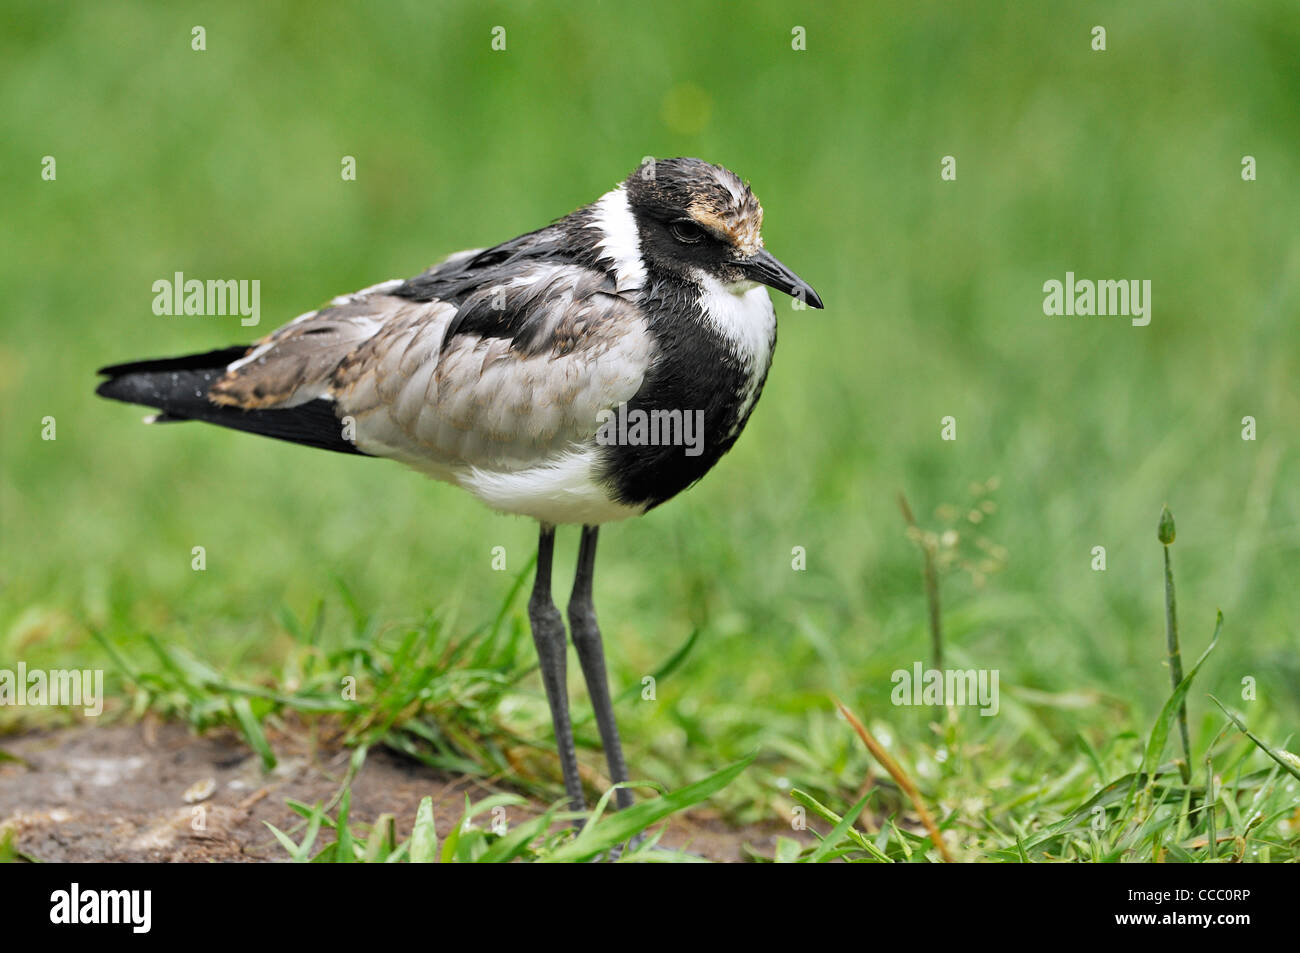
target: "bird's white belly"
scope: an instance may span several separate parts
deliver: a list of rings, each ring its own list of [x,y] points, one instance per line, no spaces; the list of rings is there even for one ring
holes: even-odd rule
[[[423,452],[418,446],[398,447],[359,440],[358,444],[366,453],[398,461],[431,478],[461,487],[495,510],[506,513],[531,517],[545,523],[597,525],[641,515],[645,510],[644,505],[627,505],[612,499],[608,488],[596,479],[601,447],[592,446],[550,454],[533,463],[522,464],[472,465],[454,462]]]
[[[611,499],[608,489],[594,478],[598,463],[599,448],[593,447],[564,453],[542,463],[511,471],[504,471],[475,467],[458,469],[451,476],[452,480],[496,510],[530,517],[549,524],[578,524],[595,525],[625,519],[643,514],[645,506],[630,506]]]

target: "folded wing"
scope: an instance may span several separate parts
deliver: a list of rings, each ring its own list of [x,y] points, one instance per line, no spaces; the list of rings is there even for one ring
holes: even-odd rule
[[[300,317],[257,344],[212,385],[209,399],[222,406],[267,412],[320,400],[330,401],[341,423],[350,423],[356,447],[366,453],[396,458],[435,473],[469,467],[509,471],[533,466],[590,443],[598,426],[597,414],[631,398],[640,387],[654,353],[644,318],[633,304],[618,295],[605,272],[539,255],[547,241],[533,234],[501,248],[459,255],[411,281],[387,283],[335,301],[332,306]]]

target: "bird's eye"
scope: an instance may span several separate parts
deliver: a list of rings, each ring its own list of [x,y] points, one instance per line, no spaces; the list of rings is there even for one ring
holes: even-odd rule
[[[698,224],[687,219],[682,219],[670,223],[669,227],[673,236],[677,241],[687,244],[693,244],[699,242],[704,236],[704,231]]]

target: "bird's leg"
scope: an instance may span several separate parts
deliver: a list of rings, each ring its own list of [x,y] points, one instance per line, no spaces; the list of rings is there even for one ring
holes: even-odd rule
[[[532,633],[539,659],[540,670],[553,721],[553,727],[567,794],[573,811],[581,811],[585,808],[569,711],[566,682],[566,634],[563,620],[551,597],[551,572],[554,543],[554,527],[543,523],[540,531],[535,582],[528,609]]]
[[[627,772],[609,690],[601,637],[597,622],[592,596],[593,578],[598,526],[583,526],[574,586],[568,608],[568,615],[572,637],[584,675],[606,756],[611,779],[615,783],[627,782]],[[618,808],[629,807],[634,801],[628,788],[621,788],[614,794]]]

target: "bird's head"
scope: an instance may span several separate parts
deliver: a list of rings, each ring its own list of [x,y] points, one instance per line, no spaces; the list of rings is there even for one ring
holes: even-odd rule
[[[644,162],[624,183],[630,208],[636,220],[641,252],[647,267],[694,281],[705,275],[739,291],[756,283],[767,285],[819,309],[824,305],[814,289],[764,249],[761,231],[763,208],[746,184],[730,170],[691,157]]]

